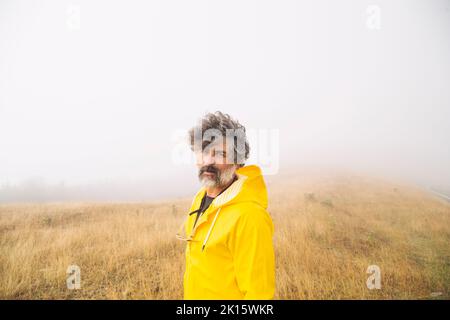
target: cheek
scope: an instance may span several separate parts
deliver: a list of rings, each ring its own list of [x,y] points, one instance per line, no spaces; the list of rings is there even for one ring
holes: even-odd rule
[[[234,168],[234,165],[226,164],[222,164],[220,165],[216,165],[221,172],[223,172],[227,170],[230,170],[233,166]]]
[[[197,154],[195,155],[196,161],[196,163],[198,167],[201,167],[203,162],[203,158],[201,154]]]

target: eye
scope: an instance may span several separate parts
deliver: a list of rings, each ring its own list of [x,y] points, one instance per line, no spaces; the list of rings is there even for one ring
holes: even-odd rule
[[[226,156],[226,152],[224,151],[217,151],[216,154],[218,156],[225,157]]]

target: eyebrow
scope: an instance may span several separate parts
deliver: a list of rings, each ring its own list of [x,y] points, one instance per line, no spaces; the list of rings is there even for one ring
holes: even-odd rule
[[[204,140],[202,143],[202,152],[206,150],[205,149],[209,147],[210,148],[214,149],[216,153],[217,152],[222,152],[226,154],[227,154],[227,150],[225,150],[227,149],[218,151],[215,149],[214,142],[215,141],[208,141]]]

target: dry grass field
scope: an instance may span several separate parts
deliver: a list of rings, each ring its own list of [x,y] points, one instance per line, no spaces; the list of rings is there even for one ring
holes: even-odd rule
[[[276,299],[428,299],[433,298],[448,299],[450,292],[450,204],[416,188],[372,178],[348,174],[285,175],[268,181],[270,200],[269,208],[276,230],[274,240],[276,255]],[[175,238],[175,234],[189,207],[191,199],[183,199],[170,202],[134,203],[72,203],[0,205],[0,299],[182,299],[182,276],[184,268],[184,244]],[[381,268],[381,290],[369,290],[366,285],[367,267],[374,264]],[[74,264],[81,268],[81,290],[68,290],[66,284],[68,266]]]

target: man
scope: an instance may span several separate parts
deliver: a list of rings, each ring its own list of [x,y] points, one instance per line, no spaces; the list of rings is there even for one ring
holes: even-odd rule
[[[186,254],[186,268],[184,276],[184,299],[272,299],[274,295],[275,279],[274,253],[272,240],[274,229],[271,218],[267,211],[268,198],[265,184],[260,168],[254,165],[244,166],[244,162],[249,156],[249,146],[243,126],[228,115],[218,112],[207,114],[196,127],[192,128],[189,133],[191,148],[196,155],[199,177],[202,187],[194,198],[185,224],[177,235],[179,239],[187,241]]]

